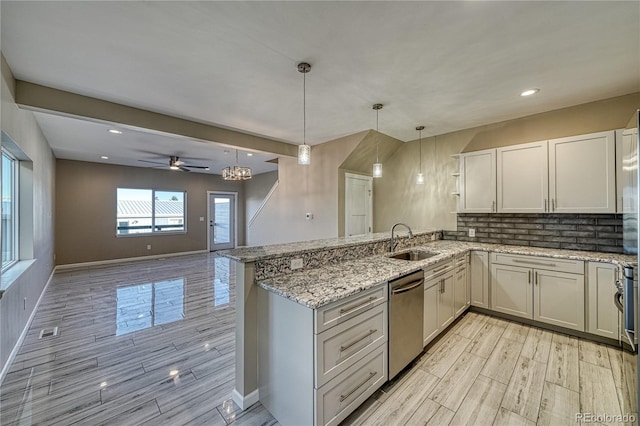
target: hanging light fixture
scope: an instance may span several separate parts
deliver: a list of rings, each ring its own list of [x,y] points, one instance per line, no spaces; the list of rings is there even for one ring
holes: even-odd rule
[[[420,163],[419,169],[419,173],[417,174],[416,183],[418,185],[423,185],[425,182],[424,174],[422,172],[422,142],[421,133],[423,129],[424,131],[424,126],[417,126],[416,129],[419,133],[419,165]]]
[[[249,167],[243,167],[238,165],[238,151],[236,148],[236,162],[235,166],[228,166],[222,170],[222,176],[224,180],[238,181],[243,180],[247,180],[252,178],[252,169]]]
[[[299,63],[297,67],[299,72],[303,74],[303,144],[298,146],[298,164],[303,165],[310,165],[311,161],[311,147],[306,144],[306,74],[311,70],[311,65],[305,62],[301,62],[303,63]]]
[[[382,165],[379,161],[379,136],[380,135],[376,134],[376,163],[373,164],[373,173],[372,171],[373,178],[382,178]],[[379,133],[379,126],[378,128],[379,123],[378,116],[379,110],[383,108],[383,104],[378,103],[373,105],[373,108],[376,112],[376,132]]]

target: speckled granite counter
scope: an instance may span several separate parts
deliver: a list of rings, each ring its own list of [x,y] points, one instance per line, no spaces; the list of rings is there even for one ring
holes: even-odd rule
[[[343,262],[338,264],[286,274],[258,281],[257,286],[280,295],[310,308],[315,309],[403,275],[423,268],[471,250],[479,250],[515,254],[588,261],[597,261],[611,263],[622,266],[637,265],[636,256],[594,252],[548,249],[518,246],[437,240],[414,248],[439,254],[421,261],[407,261],[391,259],[382,254]]]

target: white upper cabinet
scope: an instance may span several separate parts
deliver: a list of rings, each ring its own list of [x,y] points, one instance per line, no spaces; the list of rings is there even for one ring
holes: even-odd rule
[[[547,141],[510,146],[497,149],[497,211],[505,213],[547,213],[549,205],[548,182]]]
[[[617,196],[617,213],[636,213],[634,208],[637,197],[636,195],[637,189],[637,171],[638,163],[637,140],[637,129],[616,130],[616,174]]]
[[[615,156],[615,131],[609,131],[578,136],[549,140],[549,195],[551,202],[551,213],[616,213]]]
[[[491,213],[496,211],[496,149],[479,151],[460,154],[460,191],[459,212],[470,213]]]

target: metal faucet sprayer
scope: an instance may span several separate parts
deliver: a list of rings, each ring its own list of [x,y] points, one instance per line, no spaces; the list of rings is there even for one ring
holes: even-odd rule
[[[408,232],[408,236],[410,239],[413,238],[413,234],[411,228],[407,225],[403,223],[395,223],[391,228],[390,235],[391,233],[391,239],[389,249],[390,253],[394,251],[398,244],[395,240],[395,238],[394,234],[396,226],[401,225],[407,228]]]

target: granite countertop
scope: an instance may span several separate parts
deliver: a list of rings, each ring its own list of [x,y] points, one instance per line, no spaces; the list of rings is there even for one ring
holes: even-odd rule
[[[637,256],[608,253],[551,249],[506,245],[438,240],[421,246],[413,247],[412,250],[423,250],[439,254],[421,261],[407,261],[391,259],[385,254],[367,257],[338,264],[279,276],[258,282],[257,286],[287,298],[307,307],[315,309],[390,280],[469,251],[473,250],[587,261],[597,261],[611,263],[622,266],[637,265]]]
[[[219,251],[218,254],[231,259],[245,263],[288,255],[301,254],[310,252],[335,248],[340,248],[382,241],[387,241],[391,238],[389,232],[376,233],[349,237],[341,237],[330,239],[326,239],[314,240],[264,246],[246,247],[229,250]],[[412,232],[414,236],[431,234],[442,231],[432,229],[427,229]],[[404,228],[399,228],[401,236],[406,236]]]

